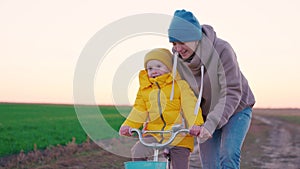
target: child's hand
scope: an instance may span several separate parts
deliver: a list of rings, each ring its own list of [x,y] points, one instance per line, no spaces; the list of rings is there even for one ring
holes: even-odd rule
[[[131,136],[133,134],[130,132],[131,128],[130,126],[122,126],[119,131],[119,135],[127,136]]]
[[[193,126],[188,130],[190,130],[189,134],[194,136],[198,136],[200,134],[201,126],[193,125],[195,126]]]

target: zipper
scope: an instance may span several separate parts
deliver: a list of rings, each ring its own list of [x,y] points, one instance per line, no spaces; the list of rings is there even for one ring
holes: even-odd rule
[[[158,108],[160,116],[160,117],[162,120],[164,124],[161,130],[161,131],[165,131],[164,130],[166,126],[166,123],[163,116],[162,111],[162,109],[160,97],[161,93],[161,89],[158,83],[159,82],[155,82],[159,90],[158,91],[158,96],[157,94],[158,99],[157,100],[158,104]],[[164,139],[163,133],[160,134],[162,138],[159,142],[159,143],[163,143],[162,142]]]

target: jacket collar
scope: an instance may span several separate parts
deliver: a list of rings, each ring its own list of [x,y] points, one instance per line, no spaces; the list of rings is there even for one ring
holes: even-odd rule
[[[149,87],[154,84],[155,86],[156,84],[157,82],[161,87],[172,83],[172,77],[171,73],[169,73],[159,76],[155,78],[149,78],[146,70],[142,70],[141,72],[140,70],[139,77],[140,87],[143,89]]]

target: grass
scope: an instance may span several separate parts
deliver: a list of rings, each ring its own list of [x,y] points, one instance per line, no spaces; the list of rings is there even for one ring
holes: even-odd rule
[[[0,158],[0,166],[10,159],[9,164],[14,166],[9,168],[40,168],[37,166],[56,166],[52,168],[64,168],[67,166],[81,166],[82,161],[86,161],[90,169],[93,165],[101,168],[105,163],[110,169],[113,164],[119,164],[123,165],[123,161],[128,161],[128,159],[123,159],[106,151],[101,151],[97,145],[86,143],[87,133],[97,139],[115,137],[120,126],[126,116],[132,107],[98,106],[82,106],[64,105],[28,104],[3,104],[0,104]],[[271,127],[258,120],[253,119],[242,150],[242,159],[241,168],[250,169],[260,168],[264,155],[261,146],[268,142],[268,137]],[[300,121],[300,111],[292,109],[255,109],[254,114],[282,120],[298,125]],[[118,149],[120,144],[127,144],[121,141],[119,142],[112,142],[113,148]],[[22,161],[20,151],[23,149],[27,153]],[[62,161],[54,161],[59,156]],[[34,144],[37,144],[38,151],[34,148]],[[74,147],[74,140],[78,145]],[[12,154],[17,154],[14,156],[7,156]],[[67,146],[56,146],[58,144]],[[117,161],[113,160],[118,157]],[[45,149],[42,151],[38,150]]]
[[[81,143],[85,141],[87,137],[86,130],[81,124],[77,117],[76,110],[73,105],[29,104],[2,103],[0,106],[0,157],[18,153],[22,150],[26,152],[33,150],[35,144],[39,150],[52,145],[65,145],[72,140],[73,137],[76,138],[76,143]],[[108,126],[117,132],[124,118],[119,112],[120,110],[128,113],[130,109],[129,107],[125,107],[117,108],[113,106],[87,106],[90,108],[99,108],[103,116],[103,120],[107,122]],[[97,119],[93,116],[87,116],[86,120],[87,124],[95,124]],[[101,126],[95,129],[95,133],[102,133]],[[97,138],[108,137],[100,134],[99,134]]]
[[[3,103],[0,106],[0,157],[19,153],[22,149],[25,153],[34,150],[36,144],[36,149],[44,149],[48,147],[59,145],[67,145],[74,138],[76,138],[76,143],[79,144],[85,142],[88,136],[94,140],[118,137],[118,130],[125,118],[124,118],[130,111],[131,107],[121,106],[85,106],[83,105],[74,107],[73,105],[35,104],[25,104]],[[300,116],[297,110],[261,110],[259,109],[254,111],[255,114],[267,116],[273,116],[290,123],[300,124]],[[257,134],[260,133],[264,135],[265,133],[262,125],[255,124],[261,127],[252,129],[253,132],[249,132],[245,142],[247,146],[251,144],[250,148],[245,147],[246,153],[244,153],[246,158],[255,156],[255,153],[246,154],[248,152],[252,152],[259,143],[265,141],[257,139]],[[264,138],[265,136],[259,137]]]
[[[256,109],[254,110],[254,114],[255,114],[271,118],[275,118],[274,117],[283,121],[286,122],[298,125],[300,124],[300,113],[299,109]]]
[[[300,116],[282,116],[278,117],[278,118],[286,122],[292,123],[295,124],[300,124]]]

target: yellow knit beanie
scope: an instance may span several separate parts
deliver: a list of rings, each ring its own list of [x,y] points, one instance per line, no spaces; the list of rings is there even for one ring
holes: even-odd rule
[[[153,60],[157,60],[161,61],[164,65],[166,65],[169,70],[172,71],[172,57],[173,57],[171,53],[168,49],[162,48],[158,48],[154,49],[149,52],[145,55],[144,62],[144,66],[146,70],[147,63],[148,61]]]

